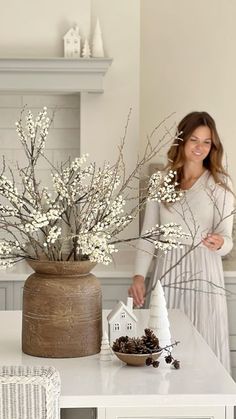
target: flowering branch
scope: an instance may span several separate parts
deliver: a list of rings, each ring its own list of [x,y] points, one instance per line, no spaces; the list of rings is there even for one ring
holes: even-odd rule
[[[0,267],[10,267],[17,261],[27,258],[37,259],[42,258],[50,260],[75,260],[88,259],[106,264],[110,262],[112,253],[117,252],[117,245],[122,242],[135,241],[139,236],[122,240],[119,235],[134,219],[148,199],[169,202],[174,202],[180,198],[181,194],[175,190],[175,184],[173,185],[174,172],[164,175],[158,173],[153,176],[149,185],[147,198],[143,198],[139,203],[137,199],[135,185],[143,166],[159,152],[165,142],[173,140],[168,131],[153,147],[151,140],[156,130],[150,136],[143,156],[137,159],[136,165],[128,174],[124,162],[124,149],[130,115],[129,113],[127,122],[115,164],[104,163],[103,167],[97,167],[94,161],[86,165],[88,156],[84,155],[73,160],[61,163],[59,168],[55,167],[44,154],[46,141],[51,121],[47,114],[47,109],[43,108],[34,119],[30,109],[23,119],[24,108],[16,125],[17,134],[27,161],[27,165],[21,168],[17,163],[17,169],[7,168],[4,159],[0,180],[0,195],[4,202],[0,206],[0,226],[5,235],[0,241]],[[179,238],[186,236],[176,224],[160,225],[155,226],[144,234],[143,238],[154,243],[155,247],[165,252],[171,248],[180,245]],[[42,184],[37,176],[37,164],[40,159],[45,159],[51,171],[52,181],[52,190]],[[19,176],[21,184],[18,191],[15,175]],[[11,179],[6,175],[8,169],[10,173]],[[129,200],[133,205],[126,205]]]

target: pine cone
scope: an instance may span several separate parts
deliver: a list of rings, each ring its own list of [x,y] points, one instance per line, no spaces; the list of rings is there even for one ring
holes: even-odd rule
[[[129,339],[126,343],[126,352],[129,353],[136,353],[136,344],[134,340],[133,339]]]
[[[148,366],[152,365],[153,361],[152,357],[148,357],[145,362],[147,366]]]
[[[173,365],[175,369],[179,369],[180,367],[180,362],[179,361],[175,359],[172,364]]]
[[[156,360],[155,362],[154,360],[152,364],[154,368],[158,368],[160,363],[160,362]]]
[[[142,339],[138,338],[136,340],[136,353],[138,353],[143,354],[148,353],[146,347],[146,346]]]
[[[146,346],[149,352],[152,352],[156,351],[160,348],[159,345],[159,341],[155,334],[154,333],[151,329],[146,328],[145,331],[145,336],[142,337],[142,339]]]
[[[173,358],[171,354],[170,354],[166,356],[165,355],[165,360],[167,364],[170,364],[172,362]]]
[[[114,340],[112,347],[113,351],[118,352],[119,352],[120,346],[120,342],[119,344],[118,340],[117,338],[115,342]]]
[[[156,351],[156,346],[151,342],[145,342],[145,346],[146,346],[148,352],[152,353],[152,352]]]
[[[120,352],[125,353],[129,353],[129,349],[127,347],[129,344],[129,342],[121,342],[120,348]]]
[[[130,338],[127,336],[122,336],[118,338],[113,342],[112,349],[116,352],[128,353],[147,354],[151,354],[154,352],[158,351],[160,349],[159,342],[158,338],[155,335],[151,329],[146,328],[145,331],[145,335],[140,338]]]
[[[121,347],[124,348],[124,344],[129,340],[129,337],[127,336],[122,336],[118,338],[113,342],[113,343],[112,347],[113,351],[117,352],[121,352],[120,349]]]
[[[118,341],[121,342],[127,342],[130,338],[127,336],[122,336],[118,338]]]

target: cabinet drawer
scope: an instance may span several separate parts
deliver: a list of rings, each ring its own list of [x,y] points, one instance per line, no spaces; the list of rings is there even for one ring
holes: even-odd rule
[[[229,334],[231,335],[235,335],[236,337],[236,323],[234,320],[236,317],[236,282],[235,284],[229,283],[231,284],[226,284],[226,289],[232,293],[227,296],[228,315],[229,321]]]
[[[225,419],[225,406],[181,406],[169,407],[165,407],[136,407],[110,408],[106,408],[106,419],[180,419],[184,418],[189,419]],[[99,414],[98,415],[98,419],[100,419]]]
[[[236,351],[232,351],[230,352],[231,358],[231,362],[232,368],[236,368]]]
[[[13,298],[14,310],[22,310],[23,297],[23,293],[24,281],[16,281],[14,284],[13,294]]]
[[[229,338],[230,346],[230,350],[232,351],[236,351],[236,335],[230,335]]]
[[[13,304],[13,284],[12,282],[4,281],[0,281],[0,310],[12,310]]]

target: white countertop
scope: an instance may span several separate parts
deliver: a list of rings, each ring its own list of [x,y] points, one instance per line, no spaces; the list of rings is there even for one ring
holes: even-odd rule
[[[169,314],[172,338],[181,342],[174,350],[173,354],[181,363],[181,369],[177,370],[173,369],[162,360],[159,368],[147,367],[134,367],[125,365],[115,357],[113,361],[100,362],[99,355],[81,358],[61,359],[52,359],[32,357],[21,352],[21,311],[0,311],[0,322],[1,326],[0,341],[0,361],[2,365],[51,365],[58,369],[61,376],[62,384],[61,407],[65,408],[80,407],[148,406],[205,405],[234,405],[236,398],[236,385],[224,368],[184,314],[178,310],[172,310]],[[142,331],[146,325],[148,310],[134,310],[139,319],[139,326]],[[105,320],[108,311],[103,313]]]

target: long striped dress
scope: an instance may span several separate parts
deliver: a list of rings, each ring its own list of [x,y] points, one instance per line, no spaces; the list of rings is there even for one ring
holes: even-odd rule
[[[181,225],[184,231],[191,234],[191,238],[182,240],[184,247],[170,250],[164,255],[158,254],[154,261],[154,266],[149,283],[149,288],[156,284],[156,280],[160,279],[165,291],[168,308],[178,308],[184,311],[229,372],[230,370],[228,321],[226,297],[224,289],[224,277],[221,257],[227,254],[232,249],[232,233],[233,217],[229,216],[233,210],[234,198],[232,193],[215,184],[214,180],[209,171],[205,171],[190,189],[186,190],[182,199],[168,207],[155,201],[148,201],[146,208],[142,232],[157,224],[163,224],[173,222]],[[140,239],[136,256],[134,273],[146,277],[151,263],[154,246],[145,240]],[[201,243],[202,238],[212,232],[220,234],[224,237],[224,245],[218,251],[211,251]],[[187,253],[194,245],[198,246]]]

